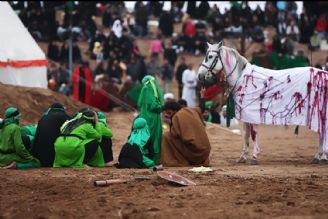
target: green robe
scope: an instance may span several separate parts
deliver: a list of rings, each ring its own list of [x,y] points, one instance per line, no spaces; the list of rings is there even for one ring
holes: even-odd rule
[[[146,76],[142,81],[143,85],[138,101],[138,105],[140,112],[139,117],[144,118],[147,122],[154,147],[154,156],[153,161],[154,159],[155,164],[159,164],[160,160],[160,153],[162,137],[162,128],[161,113],[163,108],[164,102],[163,93],[160,88],[156,80],[146,80],[150,76]]]
[[[145,147],[148,142],[149,144],[149,141],[150,135],[148,126],[146,121],[142,118],[138,118],[134,120],[133,129],[127,142],[131,145],[137,145],[142,155],[142,160],[144,165],[148,168],[153,168],[155,165],[154,161],[152,160],[148,157],[149,153],[148,149]]]
[[[35,136],[37,127],[36,125],[25,125],[27,126],[22,126],[21,129],[21,134],[22,136],[25,135],[30,139],[31,143],[30,148],[27,149],[30,151],[31,151],[33,147],[34,141]]]
[[[16,161],[18,169],[21,164],[32,164],[28,167],[36,167],[40,166],[38,160],[33,157],[27,150],[23,144],[21,137],[21,132],[19,124],[11,123],[6,125],[1,129],[0,130],[0,166],[6,166],[10,164],[14,161]],[[24,168],[26,167],[21,167]]]
[[[70,134],[79,135],[82,139],[76,137],[70,136],[65,137],[63,136],[58,137],[55,142],[55,154],[54,167],[83,167],[83,162],[85,155],[85,147],[84,145],[96,139],[100,141],[102,137],[100,127],[98,122],[95,128],[89,123],[84,123],[73,130]],[[88,162],[88,165],[100,167],[104,167],[104,161],[102,152],[99,146],[93,158]]]
[[[102,136],[102,137],[111,138],[112,138],[112,133],[111,129],[108,128],[104,123],[100,122],[98,122],[99,130]]]

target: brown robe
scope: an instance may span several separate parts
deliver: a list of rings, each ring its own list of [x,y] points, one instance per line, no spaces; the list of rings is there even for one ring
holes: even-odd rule
[[[164,134],[162,139],[161,150],[161,163],[165,166],[184,166],[205,165],[209,165],[209,156],[211,148],[210,144],[205,128],[201,113],[199,108],[186,108],[188,107],[180,109],[173,117],[172,120],[172,125],[170,131]]]

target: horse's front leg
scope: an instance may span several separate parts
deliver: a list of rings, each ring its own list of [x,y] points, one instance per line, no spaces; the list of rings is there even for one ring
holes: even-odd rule
[[[319,144],[317,148],[317,151],[314,157],[314,158],[311,163],[314,164],[319,164],[321,157],[321,156],[323,153],[323,139],[322,134],[319,134]]]
[[[246,123],[243,123],[243,151],[238,161],[236,162],[241,163],[245,163],[247,161],[248,149],[249,145],[250,129],[250,124]]]
[[[258,126],[255,124],[250,124],[250,132],[252,140],[254,144],[253,149],[253,154],[251,162],[252,165],[256,165],[257,163],[257,158],[260,153],[260,148],[258,142]]]

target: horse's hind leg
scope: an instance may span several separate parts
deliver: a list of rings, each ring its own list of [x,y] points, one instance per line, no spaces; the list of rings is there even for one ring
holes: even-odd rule
[[[251,165],[256,165],[257,163],[257,158],[260,152],[260,148],[258,144],[258,132],[257,125],[253,124],[251,124],[250,127],[250,131],[252,140],[254,144],[253,149],[253,153],[251,163]]]
[[[318,163],[323,164],[327,164],[328,162],[327,154],[328,152],[327,150],[328,148],[326,145],[327,145],[326,136],[324,136],[321,132],[320,137],[320,139],[323,139],[321,140],[320,141],[320,145],[321,149],[322,155],[321,153],[320,162]]]
[[[321,133],[319,136],[319,144],[317,148],[317,151],[314,157],[314,158],[311,163],[314,164],[316,164],[320,163],[321,157],[323,153],[323,138]]]
[[[249,145],[250,129],[250,124],[246,123],[243,123],[243,151],[238,161],[236,162],[241,163],[245,163],[247,161],[248,149]]]

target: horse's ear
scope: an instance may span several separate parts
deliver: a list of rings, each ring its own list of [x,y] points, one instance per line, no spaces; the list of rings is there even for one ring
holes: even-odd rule
[[[217,46],[218,49],[223,46],[223,41],[220,41]]]
[[[208,49],[209,47],[210,49],[211,45],[208,41],[207,43]]]

